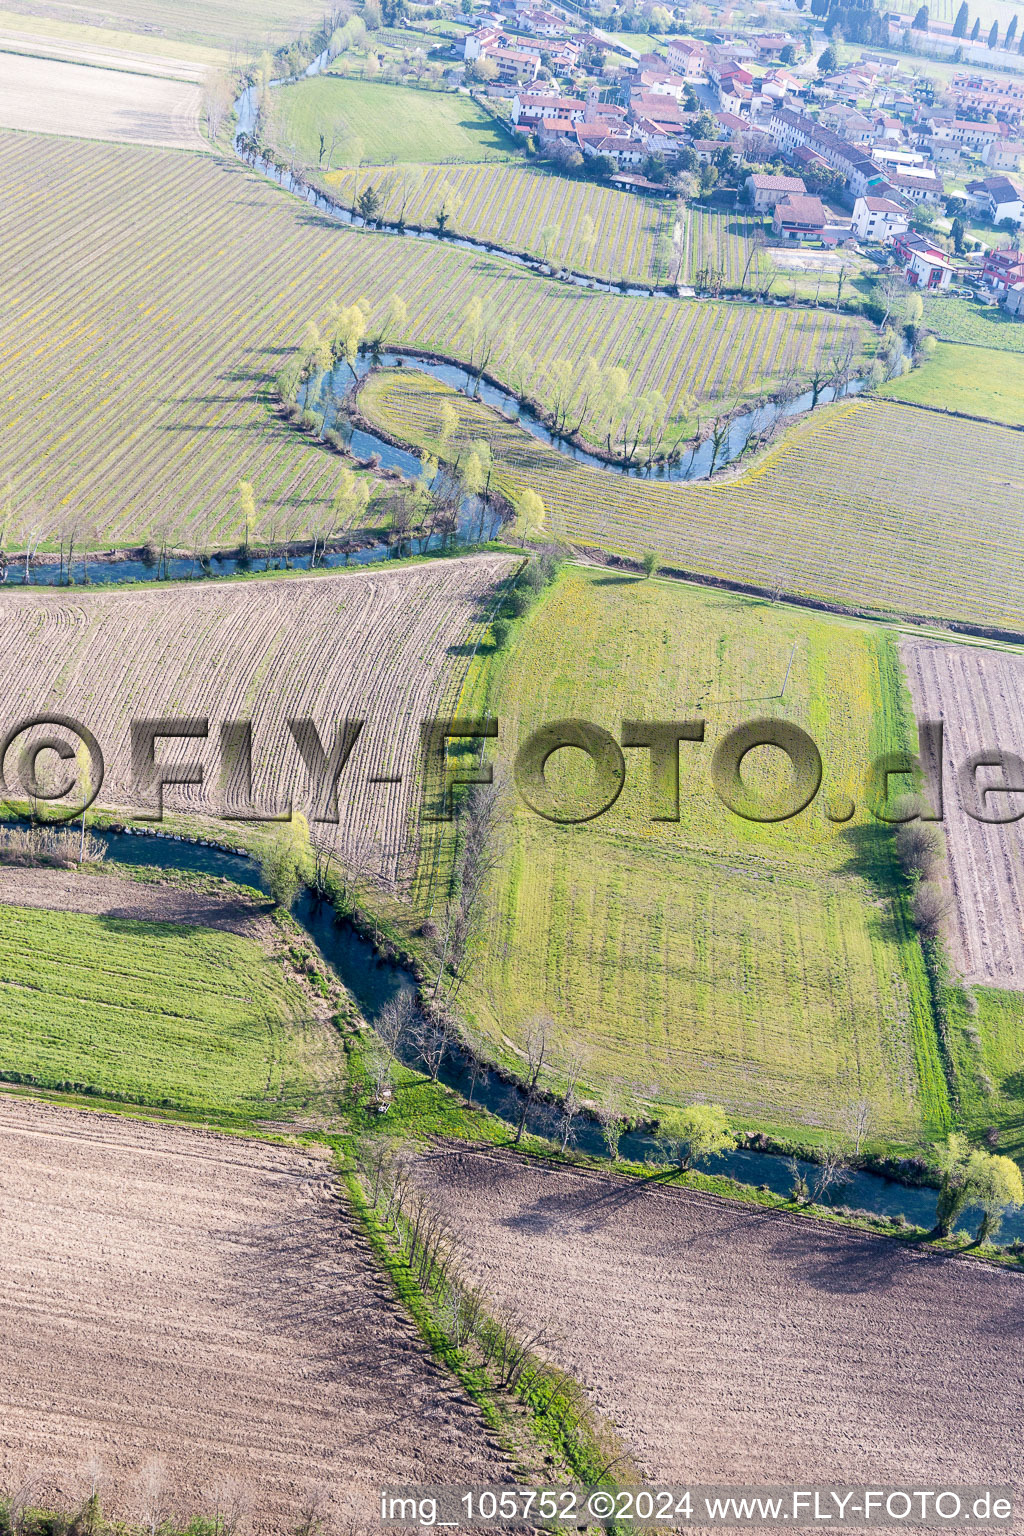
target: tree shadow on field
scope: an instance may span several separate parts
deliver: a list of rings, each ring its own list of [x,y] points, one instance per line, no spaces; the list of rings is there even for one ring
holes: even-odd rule
[[[501,1224],[513,1230],[542,1234],[554,1229],[562,1229],[570,1222],[575,1229],[585,1232],[598,1231],[625,1210],[633,1210],[650,1191],[650,1186],[671,1176],[671,1170],[643,1179],[604,1180],[598,1186],[588,1180],[572,1191],[560,1190],[540,1196],[526,1209],[517,1215],[504,1218]]]
[[[593,582],[594,586],[615,585],[633,585],[646,579],[638,572],[625,575],[609,575],[596,578]]]
[[[779,1227],[770,1246],[773,1256],[797,1280],[819,1291],[836,1296],[887,1292],[910,1280],[912,1268],[922,1263],[941,1263],[951,1257],[908,1241],[849,1232],[826,1231],[802,1220],[787,1222]]]

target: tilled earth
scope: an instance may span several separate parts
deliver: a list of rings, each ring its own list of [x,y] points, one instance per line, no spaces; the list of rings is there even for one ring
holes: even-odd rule
[[[918,720],[944,721],[944,826],[954,906],[945,927],[958,970],[968,981],[1024,991],[1024,870],[1019,823],[992,824],[979,821],[966,812],[960,776],[973,753],[992,750],[1024,757],[1024,716],[1020,703],[1024,686],[1024,657],[1008,652],[904,638],[900,647]],[[990,815],[1013,817],[1024,814],[1024,795],[986,795],[985,810]],[[979,791],[1004,781],[1000,771],[982,768],[975,779]]]
[[[417,1163],[418,1179],[442,1202],[477,1279],[492,1296],[549,1320],[552,1357],[589,1387],[595,1404],[617,1424],[649,1476],[684,1483],[825,1485],[831,1481],[934,1488],[975,1482],[1012,1485],[1020,1480],[1020,1425],[1024,1402],[1024,1278],[986,1265],[656,1183],[536,1166],[512,1155],[451,1147],[430,1154]]]
[[[155,1125],[0,1096],[0,1489],[30,1488],[35,1498],[71,1501],[98,1475],[107,1508],[140,1519],[160,1504],[162,1514],[246,1505],[249,1532],[291,1532],[314,1500],[327,1512],[329,1533],[371,1518],[381,1482],[505,1481],[504,1467],[474,1406],[428,1357],[354,1232],[326,1161],[295,1150],[183,1128]]]
[[[57,869],[0,867],[0,902],[9,905],[140,921],[156,921],[209,927],[257,939],[273,931],[267,915],[268,903],[257,897],[248,902],[242,895],[228,899],[156,882],[144,882],[116,876],[84,874]]]

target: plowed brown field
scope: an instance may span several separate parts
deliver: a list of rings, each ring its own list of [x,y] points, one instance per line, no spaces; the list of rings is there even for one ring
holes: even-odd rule
[[[923,1488],[988,1480],[1013,1485],[1020,1477],[1020,1424],[1024,1401],[1024,1279],[995,1269],[869,1236],[665,1186],[536,1166],[508,1155],[445,1148],[419,1162],[419,1177],[442,1201],[484,1289],[550,1320],[556,1360],[588,1385],[599,1408],[618,1423],[651,1477],[686,1482],[898,1484]]]
[[[1024,845],[1019,822],[999,826],[979,822],[966,814],[956,774],[971,754],[989,748],[1024,756],[1024,656],[993,650],[904,639],[901,650],[918,719],[943,720],[945,744],[945,835],[955,904],[946,928],[956,966],[966,980],[1024,991]],[[993,813],[1024,810],[1024,796],[1003,796],[988,800]],[[1000,775],[982,769],[977,781],[982,785],[995,782]]]
[[[137,1517],[144,1515],[146,1474],[162,1466],[169,1511],[193,1513],[239,1493],[250,1511],[248,1531],[279,1533],[294,1529],[305,1501],[319,1495],[333,1534],[348,1517],[371,1519],[381,1479],[431,1482],[504,1480],[503,1468],[474,1407],[427,1356],[356,1239],[347,1212],[335,1199],[329,1163],[287,1148],[0,1098],[0,1188],[4,1233],[0,1266],[0,1488],[30,1484],[37,1497],[79,1496],[96,1468],[110,1510]]]
[[[140,809],[131,771],[129,729],[135,717],[209,718],[209,739],[159,742],[159,760],[204,763],[204,785],[168,791],[166,807],[219,815],[224,802],[219,740],[220,724],[231,719],[252,719],[253,801],[267,810],[282,810],[294,792],[295,809],[309,809],[308,776],[286,723],[289,718],[311,717],[326,748],[344,716],[366,722],[340,780],[338,847],[377,876],[395,878],[408,842],[408,819],[415,795],[420,720],[436,713],[446,689],[467,662],[460,649],[492,604],[495,587],[516,565],[510,556],[482,556],[400,568],[239,584],[183,584],[141,591],[56,591],[5,589],[0,605],[0,671],[4,730],[42,711],[57,711],[86,725],[99,740],[107,762],[100,804]],[[22,738],[6,765],[14,777]]]

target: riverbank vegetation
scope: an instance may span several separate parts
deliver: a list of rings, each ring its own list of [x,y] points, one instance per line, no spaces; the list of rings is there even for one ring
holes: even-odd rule
[[[13,487],[15,514],[4,529],[7,549],[51,543],[77,526],[79,549],[167,540],[182,547],[237,548],[247,537],[247,513],[237,487],[252,487],[252,534],[304,539],[337,493],[338,459],[280,422],[269,410],[269,384],[310,323],[327,327],[331,310],[367,302],[366,340],[400,341],[493,370],[509,384],[553,405],[564,367],[620,367],[631,390],[659,404],[676,427],[827,368],[836,356],[856,363],[868,333],[857,321],[826,311],[753,310],[733,305],[691,305],[586,292],[518,270],[506,261],[431,243],[339,228],[233,162],[80,141],[2,134],[0,164],[10,192],[0,227],[7,298],[0,329],[13,396],[0,428],[0,466]],[[408,322],[387,332],[394,294],[404,305]]]
[[[464,443],[486,436],[492,455],[493,483],[515,506],[527,487],[541,495],[550,536],[637,560],[652,547],[666,566],[714,581],[745,583],[771,595],[789,594],[887,616],[904,614],[1020,633],[1019,589],[1024,578],[1024,553],[1005,515],[1005,483],[1024,478],[1024,435],[999,426],[973,423],[889,402],[848,400],[811,413],[748,465],[711,484],[628,478],[586,467],[546,446],[478,402],[455,393],[430,377],[392,369],[375,375],[359,393],[362,414],[402,439],[438,451],[442,405],[450,406],[459,424],[451,440]],[[972,517],[965,521],[961,489],[966,478],[971,487]]]

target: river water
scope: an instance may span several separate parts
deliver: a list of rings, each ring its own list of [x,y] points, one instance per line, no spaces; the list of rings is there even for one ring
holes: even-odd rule
[[[414,983],[405,970],[379,957],[371,944],[326,903],[318,902],[306,891],[297,903],[293,913],[317,945],[325,961],[354,996],[368,1022],[374,1023],[385,1003],[403,992],[414,992]],[[153,833],[97,832],[112,859],[123,863],[212,874],[264,891],[258,866],[248,855]],[[936,1214],[936,1190],[910,1187],[867,1171],[857,1171],[843,1184],[816,1196],[818,1203],[892,1217],[902,1216],[913,1225],[931,1227]],[[477,1068],[461,1054],[444,1060],[439,1080],[462,1094],[511,1125],[518,1121],[522,1104],[521,1090],[493,1070]],[[790,1160],[776,1154],[739,1150],[710,1159],[703,1170],[788,1196],[794,1182]],[[661,1163],[661,1153],[651,1136],[637,1131],[622,1138],[621,1154],[632,1161]],[[597,1124],[580,1119],[575,1143],[582,1152],[602,1158],[608,1155]],[[1024,1210],[1006,1216],[998,1239],[1003,1242],[1024,1237]],[[540,1105],[527,1116],[527,1127],[541,1135],[552,1135],[549,1110]],[[798,1159],[798,1167],[814,1191],[817,1170],[814,1164]],[[978,1213],[969,1209],[959,1223],[964,1231],[977,1226]]]

